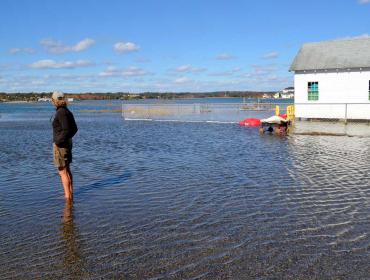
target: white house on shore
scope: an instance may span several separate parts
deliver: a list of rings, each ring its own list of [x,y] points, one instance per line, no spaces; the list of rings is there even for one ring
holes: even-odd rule
[[[295,114],[297,118],[314,119],[319,119],[370,120],[370,38],[359,38],[361,39],[339,40],[304,44],[295,58],[290,68],[294,73],[295,99]]]
[[[286,88],[281,91],[275,93],[273,97],[276,99],[281,99],[279,98],[286,99],[293,99],[294,97],[294,87],[288,87]]]

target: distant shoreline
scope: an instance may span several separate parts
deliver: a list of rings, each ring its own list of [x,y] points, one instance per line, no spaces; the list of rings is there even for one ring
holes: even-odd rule
[[[17,104],[30,103],[34,103],[37,101],[0,101],[0,102],[8,104]]]
[[[144,100],[150,101],[148,100],[159,102],[165,102],[185,100],[209,99],[226,99],[224,100],[230,99],[228,100],[235,99],[244,99],[248,100],[252,99],[257,100],[255,99],[266,100],[293,100],[291,99],[276,98],[270,97],[236,97],[189,97],[183,98],[185,97],[181,97],[177,98],[167,98],[169,99],[161,98],[156,98],[158,99],[153,98],[135,99],[74,99],[74,101],[68,102],[72,105],[74,103],[84,101],[123,101],[121,102],[128,101],[146,101]],[[20,100],[8,101],[0,100],[0,104],[35,104],[50,103],[50,101],[27,100]]]
[[[123,92],[111,93],[67,93],[64,95],[68,98],[72,98],[76,101],[81,100],[140,100],[151,99],[160,100],[183,99],[206,98],[272,98],[276,92],[241,91],[240,91],[222,91],[218,92],[201,92],[197,93],[187,92],[174,93],[168,92],[147,92],[136,94]],[[52,93],[4,93],[0,93],[0,102],[36,102],[40,99],[46,98],[50,98]]]

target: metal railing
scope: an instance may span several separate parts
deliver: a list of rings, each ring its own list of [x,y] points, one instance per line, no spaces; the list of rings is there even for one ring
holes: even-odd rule
[[[122,117],[126,120],[141,120],[172,121],[195,122],[238,122],[246,118],[266,118],[275,114],[276,105],[279,105],[281,113],[286,111],[287,106],[292,104],[285,103],[263,102],[255,102],[251,103],[179,103],[161,104],[163,103],[147,104],[138,104],[122,103]]]
[[[273,102],[264,103],[255,102],[253,103],[193,103],[189,104],[181,103],[174,103],[166,104],[158,103],[152,104],[134,103],[122,103],[122,117],[126,120],[141,120],[164,121],[191,122],[237,123],[246,118],[257,118],[262,119],[275,115],[276,106],[279,105],[281,115],[287,112],[287,107],[293,104]],[[314,103],[296,103],[293,109],[293,115],[295,110],[296,117],[293,123],[293,134],[323,135],[352,136],[363,136],[370,137],[370,108],[370,104],[350,103],[328,103],[324,104]]]

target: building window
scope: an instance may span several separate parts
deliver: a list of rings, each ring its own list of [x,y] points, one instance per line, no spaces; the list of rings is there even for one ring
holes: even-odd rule
[[[319,83],[317,82],[308,82],[308,100],[311,101],[315,101],[319,100],[319,86],[318,88]]]

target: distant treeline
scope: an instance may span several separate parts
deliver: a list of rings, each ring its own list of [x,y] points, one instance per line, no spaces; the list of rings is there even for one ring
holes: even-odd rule
[[[110,93],[112,92],[100,93],[67,93],[65,94],[67,98],[72,98],[75,100],[120,100],[143,99],[177,99],[200,98],[207,98],[216,97],[220,98],[229,97],[237,97],[254,98],[271,97],[275,92],[240,91],[221,91],[219,92],[198,92],[200,93],[192,92],[145,92],[137,94],[122,92],[118,92]],[[0,93],[0,101],[6,102],[7,101],[36,101],[40,98],[50,98],[52,93],[51,92],[33,93]]]

